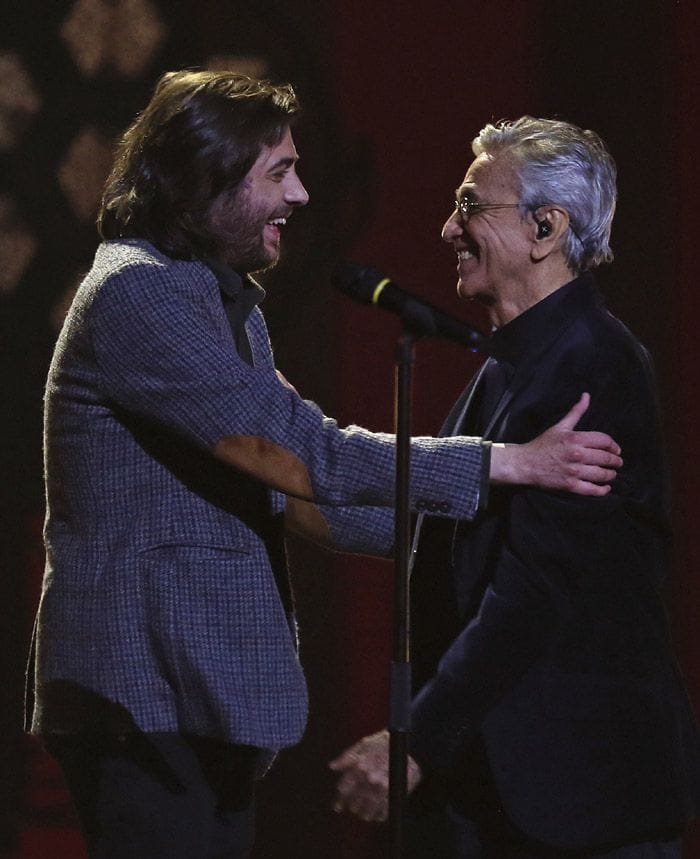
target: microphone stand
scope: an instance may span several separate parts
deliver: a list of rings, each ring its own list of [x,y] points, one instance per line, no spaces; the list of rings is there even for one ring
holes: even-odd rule
[[[407,790],[408,742],[411,728],[410,717],[412,686],[410,653],[409,603],[410,551],[410,439],[412,376],[415,343],[421,335],[443,336],[476,350],[485,339],[479,332],[449,318],[430,305],[400,290],[374,270],[351,264],[342,268],[336,278],[336,285],[349,296],[364,303],[381,303],[401,317],[403,325],[396,352],[396,391],[395,414],[396,458],[394,560],[395,564],[393,650],[390,670],[389,755],[389,824],[391,840],[391,859],[402,859]],[[380,295],[393,296],[379,302]]]
[[[395,413],[396,453],[395,531],[394,563],[395,567],[394,592],[394,621],[392,659],[390,672],[389,755],[389,822],[392,859],[402,859],[407,787],[408,742],[410,731],[411,680],[409,606],[410,511],[410,448],[412,377],[415,343],[419,335],[405,324],[397,343],[396,358],[396,390]]]

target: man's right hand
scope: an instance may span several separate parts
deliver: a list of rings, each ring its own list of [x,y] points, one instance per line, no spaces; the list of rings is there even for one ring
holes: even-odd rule
[[[581,495],[604,496],[611,490],[610,483],[616,476],[616,470],[622,466],[619,446],[608,434],[592,431],[583,432],[573,430],[590,404],[590,395],[584,392],[578,402],[560,421],[529,443],[517,445],[505,444],[494,444],[492,448],[490,479],[495,483],[531,485],[540,488],[570,491]]]

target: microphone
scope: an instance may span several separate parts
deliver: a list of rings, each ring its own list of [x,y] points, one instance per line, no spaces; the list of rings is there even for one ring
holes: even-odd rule
[[[398,315],[414,333],[424,336],[441,337],[475,350],[485,348],[487,338],[478,331],[460,320],[450,316],[428,303],[401,288],[373,268],[353,263],[343,263],[335,269],[331,280],[337,289],[354,300],[364,304],[377,305]]]

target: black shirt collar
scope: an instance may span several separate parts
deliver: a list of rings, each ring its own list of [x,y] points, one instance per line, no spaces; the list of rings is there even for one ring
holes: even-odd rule
[[[225,264],[214,260],[207,260],[206,264],[215,275],[226,303],[233,303],[235,314],[241,322],[245,322],[253,308],[262,302],[265,297],[265,291],[248,275],[243,276]]]
[[[490,355],[500,361],[508,363],[516,367],[526,358],[540,352],[557,334],[566,320],[577,314],[583,302],[589,302],[592,296],[597,303],[601,301],[594,284],[594,280],[590,272],[586,272],[555,291],[502,327],[495,330],[491,336],[488,349]]]

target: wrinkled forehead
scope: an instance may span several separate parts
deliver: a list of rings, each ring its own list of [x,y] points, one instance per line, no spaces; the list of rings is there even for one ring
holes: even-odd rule
[[[509,200],[503,195],[507,195],[515,201],[519,200],[520,190],[520,183],[512,159],[505,155],[495,156],[485,153],[481,153],[471,162],[459,190],[480,199],[485,199],[499,195],[505,203]]]

